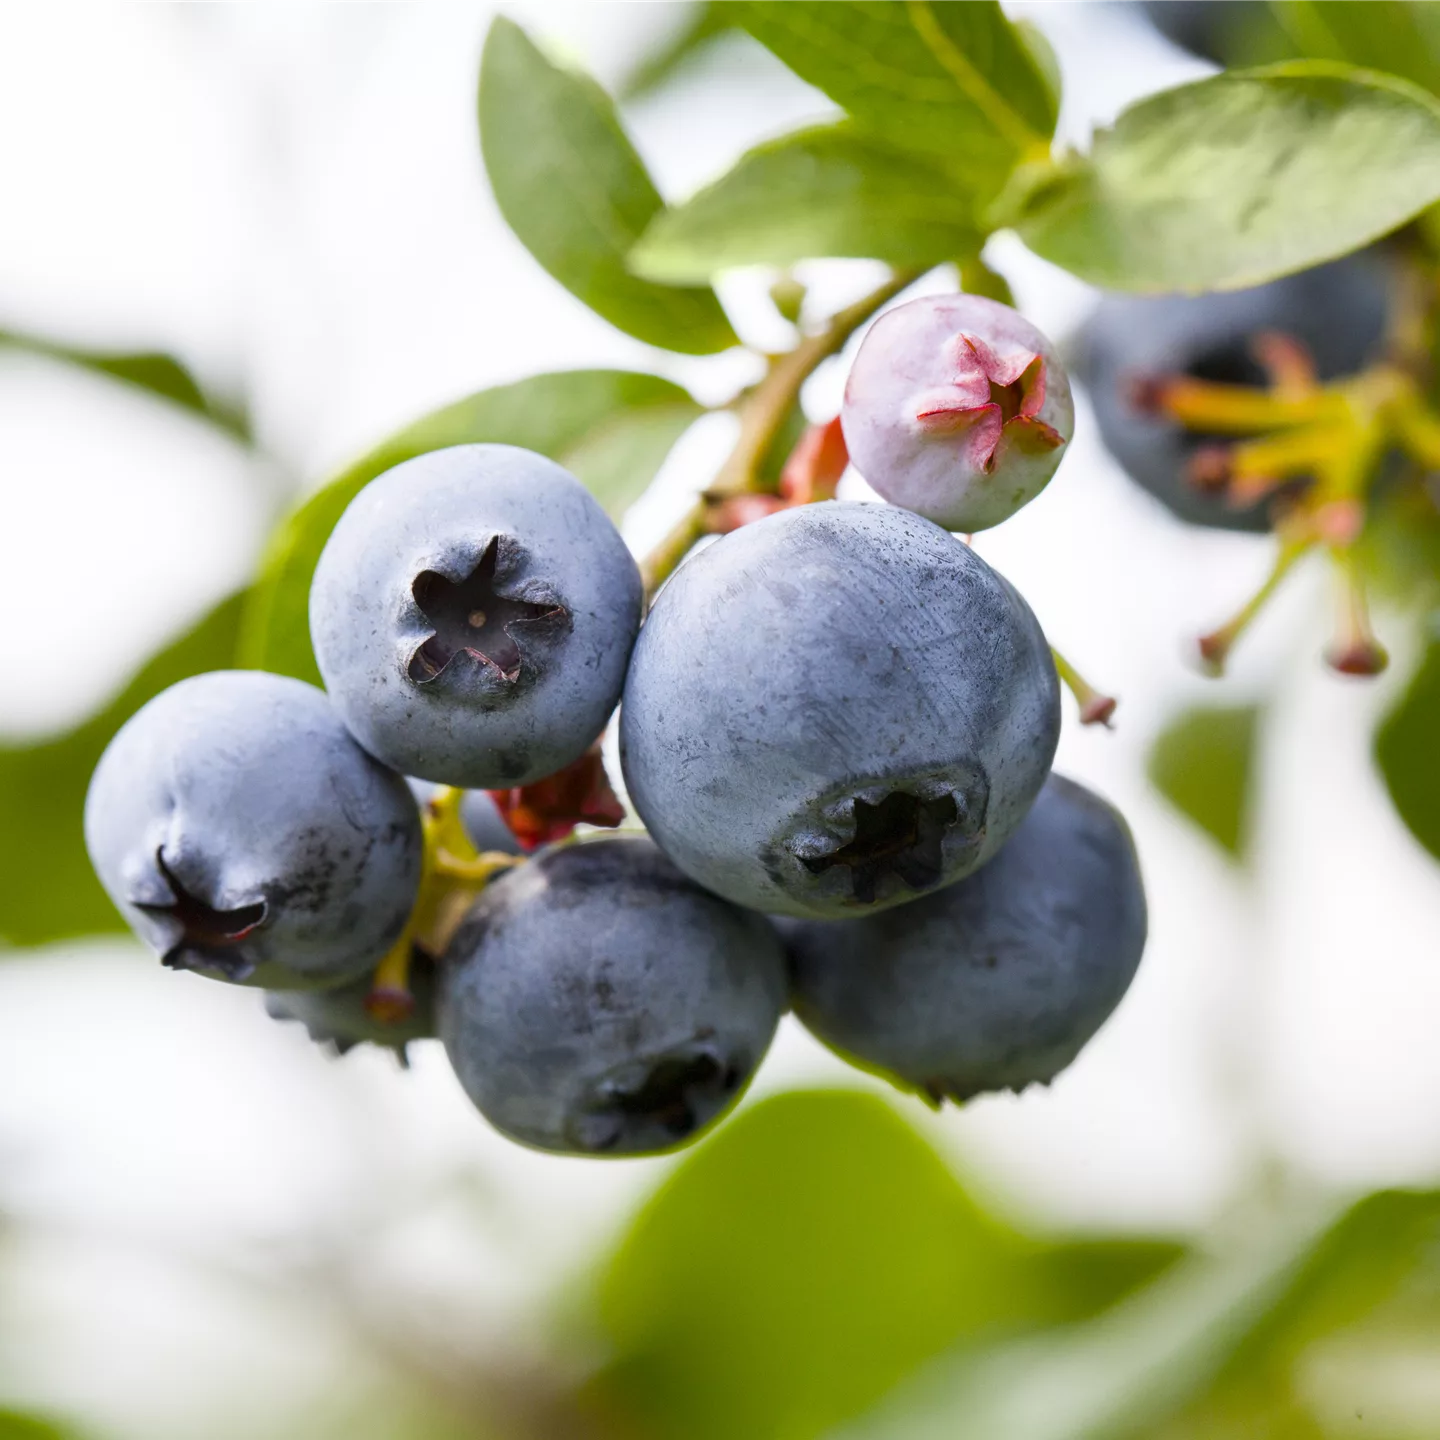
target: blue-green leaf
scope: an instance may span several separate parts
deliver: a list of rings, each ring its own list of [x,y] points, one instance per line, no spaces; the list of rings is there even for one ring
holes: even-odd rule
[[[987,197],[998,190],[1016,161],[1045,155],[1055,125],[1056,97],[1034,49],[991,0],[970,3],[931,3],[927,0],[853,0],[842,5],[819,0],[750,0],[733,6],[737,20],[802,78],[826,93],[868,132],[944,165],[971,196]]]
[[[1334,258],[1388,233],[1440,198],[1440,103],[1415,86],[1389,77],[1317,61],[1303,61],[1256,70],[1229,72],[1150,97],[1124,111],[1112,129],[1097,133],[1089,158],[1072,158],[1034,177],[1028,197],[1014,201],[1009,219],[1034,251],[1097,286],[1141,292],[1244,288]]]
[[[627,269],[627,254],[664,203],[619,123],[609,96],[590,78],[551,63],[516,24],[501,17],[492,23],[482,56],[479,101],[481,149],[498,206],[513,231],[552,276],[610,323],[647,343],[690,354],[709,354],[739,343],[712,290],[703,287],[675,288],[642,280]]]
[[[977,251],[984,237],[974,221],[973,200],[941,167],[866,135],[849,123],[802,130],[750,150],[729,172],[682,205],[658,215],[631,256],[634,269],[653,279],[674,282],[705,279],[730,266],[759,263],[781,266],[808,258],[833,256],[881,259],[901,269],[919,269]]]

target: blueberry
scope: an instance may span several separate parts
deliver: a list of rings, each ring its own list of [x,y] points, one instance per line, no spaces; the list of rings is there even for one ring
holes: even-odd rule
[[[1146,938],[1146,903],[1134,847],[1125,821],[1114,808],[1077,783],[1052,775],[1024,821],[994,860],[956,885],[897,910],[852,922],[782,922],[790,953],[793,1008],[809,1029],[843,1056],[939,1101],[1048,1081],[1071,1062],[1121,1000],[1138,966]]]
[[[735,1099],[763,1058],[784,1005],[784,958],[773,928],[760,916],[737,909],[685,879],[647,838],[631,835],[572,842],[550,848],[485,889],[445,953],[441,984],[440,1031],[461,1084],[482,1113],[505,1134],[541,1149],[582,1154],[640,1154],[673,1147],[710,1123]]]
[[[544,456],[506,445],[466,445],[428,453],[381,474],[355,498],[334,530],[317,566],[310,597],[311,638],[326,687],[356,738],[374,755],[405,773],[446,784],[492,789],[520,785],[555,772],[580,755],[604,727],[617,702],[641,613],[642,592],[639,571],[614,526],[578,480]]]
[[[297,680],[256,672],[216,672],[185,679],[151,700],[120,729],[101,758],[91,781],[84,815],[89,855],[103,886],[135,931],[173,967],[276,989],[336,985],[371,968],[399,937],[417,896],[422,848],[418,812],[404,782],[357,746],[322,692]]]
[[[334,988],[315,991],[267,991],[264,998],[265,1009],[273,1020],[303,1023],[311,1040],[342,1056],[361,1042],[394,1049],[402,1063],[408,1063],[407,1044],[436,1035],[435,1010],[435,967],[432,961],[417,949],[409,971],[409,988],[415,1004],[411,1014],[403,1020],[380,1020],[371,1015],[365,1004],[373,986],[369,975]]]
[[[485,790],[466,790],[460,804],[460,821],[470,841],[479,853],[496,852],[517,855],[523,853],[523,847],[504,819],[494,799]],[[431,782],[410,778],[407,783],[420,806],[427,805],[440,788]]]
[[[876,493],[951,530],[975,532],[1000,524],[1040,493],[1055,471],[1073,432],[1073,405],[1064,368],[1047,338],[1009,306],[978,295],[923,296],[886,313],[874,323],[857,352],[846,386],[840,419],[852,462]]]
[[[1104,298],[1083,329],[1076,356],[1076,373],[1088,390],[1104,444],[1132,479],[1181,519],[1193,524],[1245,532],[1263,532],[1271,526],[1269,500],[1237,510],[1222,495],[1205,492],[1188,477],[1187,468],[1197,449],[1222,437],[1188,431],[1166,417],[1148,414],[1140,398],[1146,380],[1166,373],[1231,384],[1262,385],[1267,378],[1251,352],[1254,338],[1264,332],[1281,332],[1308,350],[1323,381],[1359,371],[1375,354],[1384,336],[1388,279],[1384,257],[1372,249],[1249,290],[1193,296],[1137,297],[1113,295]]]
[[[1059,731],[1058,681],[1044,636],[1021,596],[962,542],[908,511],[881,505],[826,502],[775,514],[722,538],[683,565],[660,594],[636,647],[621,713],[621,756],[631,801],[659,845],[693,879],[735,902],[769,912],[823,918],[882,908],[960,878],[995,851],[1028,809],[1049,770]]]

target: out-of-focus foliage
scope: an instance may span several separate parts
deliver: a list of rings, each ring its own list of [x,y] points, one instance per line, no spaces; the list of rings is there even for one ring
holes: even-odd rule
[[[1192,706],[1174,717],[1155,739],[1147,764],[1150,780],[1167,800],[1233,857],[1241,858],[1246,847],[1257,734],[1261,717],[1258,706]]]
[[[707,288],[673,288],[642,280],[627,269],[626,255],[663,204],[642,162],[620,126],[610,98],[591,78],[553,65],[517,25],[501,17],[492,25],[482,57],[479,102],[481,149],[496,201],[513,231],[552,276],[613,325],[649,343],[684,353],[707,354],[739,343],[714,294]]]
[[[250,437],[249,421],[241,405],[219,396],[207,395],[190,371],[171,355],[157,352],[113,352],[66,344],[39,335],[11,330],[0,330],[0,352],[8,348],[36,354],[100,374],[187,410],[248,444]]]
[[[1440,859],[1440,759],[1437,755],[1437,743],[1440,739],[1440,642],[1431,641],[1403,695],[1378,728],[1375,739],[1375,756],[1394,806],[1414,837],[1434,856]]]
[[[619,98],[626,101],[637,100],[664,86],[717,38],[733,31],[732,19],[725,5],[714,0],[700,0],[686,6],[682,22],[656,49],[642,56],[618,87]]]
[[[0,1408],[0,1440],[75,1440],[72,1433],[47,1420],[5,1408]]]
[[[1243,288],[1334,258],[1378,238],[1440,199],[1440,108],[1429,95],[1403,82],[1319,61],[1302,61],[1255,71],[1231,72],[1149,97],[1124,111],[1112,129],[1097,133],[1090,155],[1071,159],[1017,201],[1015,220],[1026,243],[1047,259],[1104,288],[1141,292]]]
[[[1270,7],[1297,56],[1338,61],[1397,76],[1440,94],[1440,7],[1431,0],[1278,0]]]
[[[630,1414],[641,1434],[787,1440],[817,1435],[876,1402],[895,1382],[947,1346],[988,1343],[1093,1314],[1174,1262],[1179,1247],[1154,1241],[1045,1242],[1026,1235],[981,1207],[924,1139],[887,1102],[849,1090],[777,1095],[744,1112],[685,1160],[638,1217],[602,1278],[599,1317],[615,1356],[593,1385],[592,1399],[604,1413]]]
[[[124,924],[97,882],[85,851],[82,825],[84,800],[91,772],[116,729],[151,697],[184,677],[233,664],[243,597],[235,596],[222,603],[187,633],[152,658],[117,697],[95,716],[64,734],[31,743],[0,746],[0,938],[12,945],[37,945],[72,936],[126,930]]]
[[[1317,1440],[1342,1435],[1428,1436],[1440,1430],[1440,1406],[1433,1392],[1397,1393],[1382,1358],[1402,1336],[1416,1357],[1434,1353],[1440,1331],[1440,1196],[1433,1192],[1379,1192],[1328,1224],[1257,1218],[1253,1227],[1268,1238],[1234,1234],[1220,1252],[1187,1260],[1094,1319],[1037,1337],[949,1355],[897,1391],[864,1422],[837,1430],[835,1440],[905,1440],[1004,1436],[1008,1440]],[[1351,1366],[1339,1385],[1316,1386],[1316,1376],[1343,1351],[1364,1356],[1368,1343],[1374,1364]],[[1353,1429],[1368,1413],[1377,1424]]]
[[[655,376],[625,371],[587,370],[542,375],[483,391],[436,411],[382,442],[289,516],[274,535],[244,615],[240,652],[244,664],[320,683],[309,639],[308,597],[311,578],[327,537],[354,496],[374,477],[405,460],[433,450],[466,443],[487,442],[516,445],[542,453],[572,469],[616,518],[645,489],[676,439],[702,411],[684,389]]]

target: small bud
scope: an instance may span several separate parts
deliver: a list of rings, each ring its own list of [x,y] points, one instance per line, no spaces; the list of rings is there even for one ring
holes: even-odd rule
[[[1054,473],[1073,431],[1073,407],[1063,366],[1047,338],[1013,309],[979,295],[926,296],[888,312],[875,323],[859,349],[846,388],[841,421],[852,461],[878,494],[951,530],[975,532],[1001,523],[1038,494]]]
[[[849,456],[839,416],[826,424],[809,426],[787,460],[781,474],[779,485],[780,494],[788,503],[799,504],[834,498],[836,487],[849,462]]]
[[[1355,639],[1343,646],[1335,645],[1325,651],[1325,663],[1338,673],[1360,677],[1372,677],[1382,673],[1388,664],[1388,652],[1372,637]]]

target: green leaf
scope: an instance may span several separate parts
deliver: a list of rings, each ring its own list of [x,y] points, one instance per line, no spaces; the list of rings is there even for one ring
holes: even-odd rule
[[[1045,1246],[983,1213],[927,1142],[879,1097],[847,1091],[808,1091],[775,1096],[748,1108],[684,1160],[637,1218],[601,1279],[600,1318],[614,1357],[593,1387],[602,1409],[632,1418],[639,1433],[685,1435],[690,1440],[733,1440],[737,1436],[804,1440],[870,1405],[908,1372],[947,1345],[1076,1319],[1110,1303],[1175,1259],[1175,1247],[1110,1241]]]
[[[242,597],[234,596],[222,603],[187,633],[151,659],[120,694],[99,713],[69,732],[33,743],[0,745],[0,873],[6,878],[0,908],[0,940],[13,945],[37,945],[74,936],[122,931],[126,928],[94,876],[85,851],[82,826],[84,800],[92,770],[112,736],[128,718],[155,694],[189,675],[234,664]]]
[[[100,351],[59,343],[37,335],[10,330],[0,330],[0,348],[18,349],[98,373],[183,408],[248,444],[251,438],[249,420],[241,405],[205,393],[193,376],[175,357],[159,352],[131,353]]]
[[[732,22],[723,5],[706,0],[687,5],[687,14],[681,25],[652,52],[642,57],[618,87],[619,98],[627,102],[639,99],[663,87],[692,59],[719,37],[732,31]]]
[[[833,1432],[835,1440],[946,1440],[958,1434],[1014,1440],[1153,1440],[1158,1425],[1206,1389],[1273,1310],[1288,1297],[1327,1229],[1313,1224],[1293,1224],[1280,1234],[1218,1258],[1207,1256],[1188,1259],[1093,1320],[1021,1340],[956,1351],[895,1392],[857,1424]],[[1245,1429],[1189,1433],[1254,1435]]]
[[[648,343],[689,354],[710,354],[739,343],[713,292],[707,288],[677,288],[653,284],[628,272],[627,254],[664,203],[619,123],[611,100],[591,78],[553,65],[512,21],[498,17],[492,24],[482,55],[479,101],[481,149],[498,206],[516,235],[554,278],[616,327]]]
[[[308,593],[314,570],[329,534],[352,499],[371,479],[405,460],[435,449],[475,442],[505,443],[534,450],[567,465],[587,484],[616,519],[642,493],[675,440],[703,411],[683,389],[658,377],[635,372],[590,370],[547,374],[486,390],[432,413],[383,442],[306,501],[284,521],[273,536],[245,614],[239,651],[245,664],[321,683],[309,642]]]
[[[865,130],[901,148],[938,160],[971,195],[987,198],[997,192],[1016,160],[1046,153],[1055,122],[1056,98],[1032,48],[994,3],[928,3],[924,0],[855,0],[843,5],[820,0],[752,1],[734,5],[737,21],[804,80],[825,92]]]
[[[48,1420],[6,1408],[0,1408],[0,1440],[67,1440],[71,1433]]]
[[[959,1434],[1023,1440],[1193,1440],[1203,1437],[1319,1436],[1320,1428],[1272,1429],[1260,1421],[1298,1419],[1309,1413],[1301,1361],[1309,1346],[1376,1322],[1392,1328],[1408,1320],[1432,1353],[1440,1309],[1440,1193],[1392,1191],[1369,1196],[1336,1217],[1286,1216],[1260,1231],[1254,1222],[1234,1232],[1226,1250],[1185,1260],[1098,1317],[1048,1334],[956,1350],[896,1391],[860,1423],[835,1433],[841,1440],[945,1440]],[[1382,1368],[1368,1380],[1374,1400],[1386,1399],[1391,1380]],[[1388,1429],[1381,1425],[1375,1434],[1431,1433],[1420,1428]]]
[[[1087,281],[1109,289],[1140,292],[1195,291],[1248,287],[1349,252],[1391,231],[1440,198],[1440,104],[1416,87],[1388,77],[1317,61],[1304,61],[1257,70],[1225,73],[1151,97],[1123,111],[1113,129],[1097,133],[1090,158],[1064,161],[1040,181],[1010,217],[1031,249]]]
[[[1256,705],[1225,707],[1199,706],[1183,711],[1168,723],[1155,740],[1148,761],[1149,779],[1165,798],[1234,858],[1241,858],[1246,848],[1260,710]]]
[[[756,263],[783,266],[803,259],[830,256],[880,259],[902,269],[918,269],[977,250],[984,237],[975,224],[971,200],[940,168],[842,124],[803,130],[752,149],[728,173],[683,204],[656,217],[631,256],[632,267],[651,279],[673,282],[703,279],[729,267]]]
[[[1431,641],[1403,695],[1379,725],[1374,742],[1375,757],[1395,809],[1416,840],[1435,857],[1440,860],[1440,769],[1435,760],[1436,735],[1440,733],[1440,641]]]
[[[1398,76],[1435,93],[1440,90],[1440,5],[1414,0],[1324,0],[1278,0],[1272,7],[1300,57],[1337,61]]]

